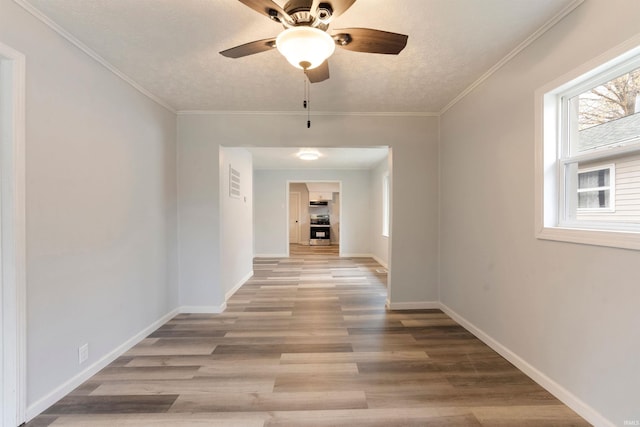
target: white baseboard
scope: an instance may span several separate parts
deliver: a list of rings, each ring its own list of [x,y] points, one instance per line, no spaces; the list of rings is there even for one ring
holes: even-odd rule
[[[614,423],[608,420],[599,413],[577,397],[516,354],[490,336],[482,330],[460,315],[443,303],[439,303],[441,309],[450,317],[506,359],[524,373],[589,422],[595,426],[600,427],[615,427]]]
[[[218,314],[223,313],[227,306],[226,307],[226,302],[218,306],[181,306],[178,310],[180,314]]]
[[[386,305],[387,309],[392,310],[417,310],[436,309],[440,309],[440,303],[437,301],[410,302],[404,302],[392,303],[387,299]]]
[[[364,258],[374,258],[373,254],[369,253],[342,253],[341,252],[340,257]]]
[[[243,285],[254,275],[254,271],[252,270],[248,273],[233,286],[234,287],[227,292],[226,291],[225,297],[225,301],[228,301],[231,296]]]
[[[289,257],[289,255],[285,253],[286,254],[256,254],[255,253],[254,258],[285,258]]]
[[[615,427],[615,424],[608,420],[598,412],[560,385],[513,352],[445,304],[435,301],[390,303],[387,299],[387,309],[394,310],[440,309],[462,326],[506,359],[520,370],[593,425],[599,427]],[[28,407],[26,411],[26,420],[30,421],[134,346],[179,313],[200,313],[215,314],[222,313],[226,308],[226,302],[218,306],[183,306],[166,314],[85,369]],[[253,272],[227,293],[229,297],[247,280],[251,277]]]
[[[387,269],[389,268],[388,265],[388,263],[382,260],[382,259],[375,255],[371,255],[371,257],[383,267]]]
[[[98,372],[141,341],[180,312],[176,308],[151,324],[104,356],[42,398],[35,402],[26,409],[26,419],[29,421],[34,418]]]

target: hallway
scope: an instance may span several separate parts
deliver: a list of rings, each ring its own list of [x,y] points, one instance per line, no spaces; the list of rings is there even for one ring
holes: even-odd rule
[[[439,310],[385,311],[386,275],[379,272],[380,265],[370,258],[339,258],[334,247],[295,247],[290,258],[262,258],[254,260],[255,275],[230,299],[227,310],[220,315],[182,314],[173,319],[29,424],[33,426],[59,425],[76,426],[119,426],[192,425],[253,427],[257,426],[588,426],[586,422]]]

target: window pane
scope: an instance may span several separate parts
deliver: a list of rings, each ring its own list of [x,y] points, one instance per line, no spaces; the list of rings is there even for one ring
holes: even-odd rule
[[[582,192],[578,193],[578,209],[593,209],[610,208],[610,190],[600,190],[598,191],[590,191]]]
[[[578,189],[592,188],[609,187],[610,183],[610,169],[601,169],[587,172],[583,172],[578,174]]]
[[[603,147],[625,144],[640,136],[640,113],[640,90],[640,69],[636,69],[595,87],[573,98],[570,102],[574,107],[573,119],[576,123],[572,124],[571,153],[583,152]]]
[[[619,238],[629,231],[638,232],[638,236],[633,236],[635,248],[640,248],[640,166],[640,44],[632,58],[628,54],[596,69],[543,94],[538,100],[543,104],[542,116],[538,111],[537,116],[543,124],[540,140],[536,139],[536,152],[544,167],[537,171],[536,180],[539,185],[536,217],[541,237],[584,243],[588,241],[613,243],[616,247]],[[606,233],[594,234],[583,230],[600,230]],[[618,235],[608,235],[607,231],[622,232]]]

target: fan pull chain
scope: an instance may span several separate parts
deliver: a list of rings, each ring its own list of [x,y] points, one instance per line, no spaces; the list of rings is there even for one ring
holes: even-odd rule
[[[308,110],[307,111],[307,128],[310,128],[311,124],[310,119],[310,93],[309,82],[305,69],[304,76],[304,93],[303,108]]]
[[[304,73],[303,83],[304,91],[303,108],[306,109],[307,109],[307,86],[306,81],[307,83],[306,70]]]
[[[308,79],[305,79],[306,90],[307,106],[307,128],[311,128],[310,113],[311,109],[310,94],[310,83]]]

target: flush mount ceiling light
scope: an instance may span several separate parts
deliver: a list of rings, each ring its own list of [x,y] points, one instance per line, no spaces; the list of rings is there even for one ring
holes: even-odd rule
[[[299,159],[309,161],[316,160],[320,157],[320,153],[316,150],[306,149],[300,151],[296,154]]]
[[[303,26],[286,29],[276,37],[276,48],[287,60],[291,64],[295,67],[306,70],[314,69],[319,66],[335,52],[335,42],[331,36],[324,31],[311,27]]]

